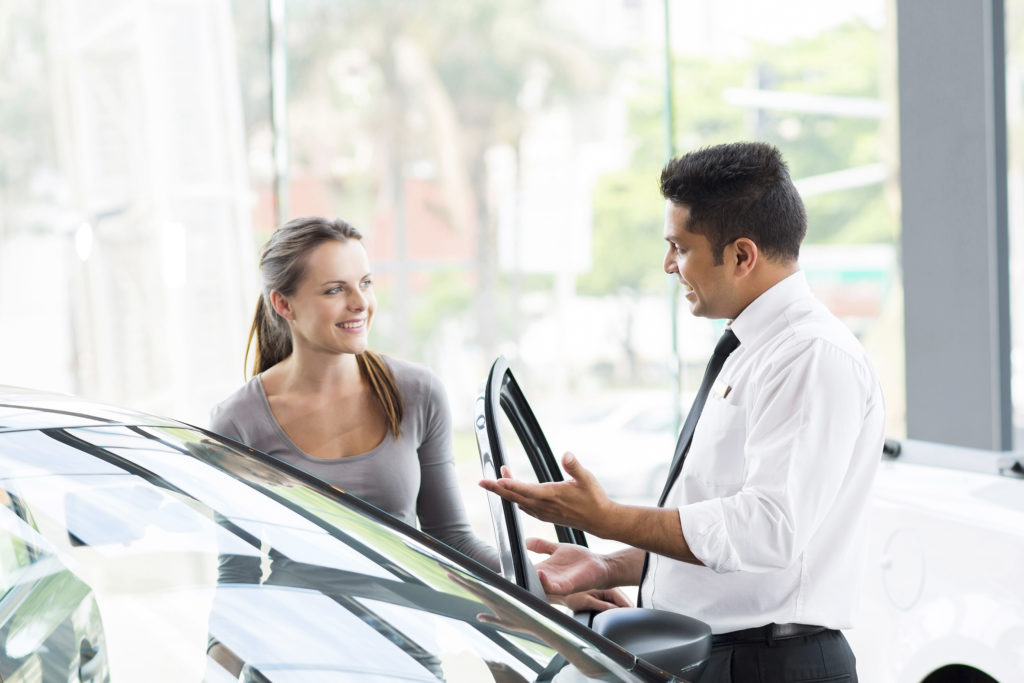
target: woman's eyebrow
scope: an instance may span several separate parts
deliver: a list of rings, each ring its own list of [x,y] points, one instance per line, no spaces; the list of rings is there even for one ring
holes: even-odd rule
[[[348,284],[346,280],[329,280],[322,283],[321,286],[325,286],[331,284],[339,284],[343,285]],[[368,272],[362,276],[361,276],[360,280],[363,280],[371,276],[373,274],[370,272]]]

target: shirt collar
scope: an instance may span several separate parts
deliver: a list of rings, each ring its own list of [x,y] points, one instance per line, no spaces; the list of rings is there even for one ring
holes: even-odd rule
[[[769,288],[754,300],[734,319],[728,324],[742,344],[750,344],[755,338],[768,329],[772,322],[778,320],[782,311],[795,301],[813,296],[803,272],[799,270]]]

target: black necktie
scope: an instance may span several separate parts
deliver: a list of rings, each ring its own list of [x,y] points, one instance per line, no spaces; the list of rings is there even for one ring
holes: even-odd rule
[[[662,506],[673,484],[678,477],[694,434],[696,426],[711,389],[728,356],[739,346],[740,342],[730,328],[726,328],[716,345],[712,356],[707,366],[702,381],[680,433],[675,452],[664,488],[659,499],[658,506]]]
[[[711,389],[727,358],[741,344],[730,328],[726,328],[716,345],[712,356],[706,368],[702,381],[680,433],[675,452],[664,488],[659,499],[658,506],[662,507],[669,492],[680,473],[698,421]],[[648,569],[649,553],[645,554],[640,583],[641,588]],[[638,594],[638,607],[641,602]]]

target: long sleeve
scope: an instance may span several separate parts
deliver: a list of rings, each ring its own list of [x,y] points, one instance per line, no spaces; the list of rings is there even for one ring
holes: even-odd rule
[[[843,350],[821,338],[790,346],[760,378],[760,385],[744,417],[746,465],[741,488],[733,494],[684,505],[679,510],[684,535],[695,555],[711,568],[719,572],[738,571],[763,572],[789,567],[806,548],[808,541],[830,511],[847,476],[875,386],[869,373]],[[828,393],[828,400],[822,400],[822,393]]]
[[[475,536],[468,521],[456,475],[452,442],[451,416],[447,398],[438,380],[432,375],[428,395],[423,407],[427,412],[423,438],[418,448],[421,471],[421,484],[417,502],[417,514],[422,530],[465,554],[497,571],[499,567],[497,552],[494,548]]]
[[[645,605],[685,613],[709,623],[717,634],[770,623],[803,623],[846,629],[853,621],[865,536],[867,507],[884,437],[885,404],[874,368],[856,337],[813,297],[802,274],[798,272],[764,293],[729,324],[741,345],[729,356],[701,414],[683,467],[666,500],[666,507],[676,508],[683,537],[703,567],[652,554],[642,592]]]

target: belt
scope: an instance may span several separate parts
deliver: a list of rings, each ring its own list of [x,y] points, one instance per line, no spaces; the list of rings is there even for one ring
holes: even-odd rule
[[[829,630],[826,627],[793,623],[779,624],[774,623],[769,625],[712,635],[712,646],[737,644],[742,643],[763,643],[770,644],[775,641],[809,636]]]

